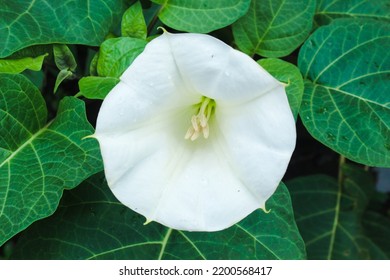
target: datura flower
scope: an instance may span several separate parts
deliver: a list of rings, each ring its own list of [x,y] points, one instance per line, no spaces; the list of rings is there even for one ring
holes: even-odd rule
[[[265,209],[265,202],[273,194],[285,172],[295,146],[296,137],[295,122],[286,97],[285,87],[248,56],[232,48],[214,37],[197,34],[172,34],[166,33],[151,41],[120,78],[120,82],[116,85],[104,100],[98,116],[95,137],[99,142],[103,159],[107,183],[118,200],[133,210],[145,216],[148,221],[155,221],[173,229],[193,231],[215,231],[224,229],[236,223],[258,208]]]

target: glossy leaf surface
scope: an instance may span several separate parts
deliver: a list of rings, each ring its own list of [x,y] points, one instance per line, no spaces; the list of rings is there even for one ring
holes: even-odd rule
[[[82,140],[82,138],[93,133],[92,128],[86,119],[84,105],[82,101],[70,97],[66,98],[61,102],[58,115],[53,121],[46,123],[47,113],[44,101],[40,93],[32,83],[22,75],[0,74],[0,212],[0,244],[37,220],[48,216],[54,212],[64,189],[69,189],[76,186],[87,177],[101,170],[102,166],[100,155],[96,142],[92,139]]]

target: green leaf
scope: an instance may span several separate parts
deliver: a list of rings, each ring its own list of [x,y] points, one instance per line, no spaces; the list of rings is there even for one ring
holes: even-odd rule
[[[112,77],[119,77],[130,65],[139,54],[143,51],[145,47],[147,42],[144,40],[133,38],[121,37],[123,38],[113,38],[107,40],[101,45],[98,58],[97,69],[99,76]]]
[[[70,189],[76,186],[87,177],[101,170],[102,166],[98,144],[92,139],[82,140],[82,138],[93,133],[93,129],[86,119],[84,106],[83,102],[71,97],[67,97],[62,100],[57,117],[46,125],[47,112],[45,102],[37,88],[26,78],[22,75],[0,74],[0,216],[0,245],[35,221],[51,215],[56,208],[64,188]]]
[[[147,28],[144,17],[142,7],[139,1],[135,2],[124,14],[122,18],[121,29],[121,33],[123,37],[132,37],[146,40],[147,36]]]
[[[305,257],[303,242],[297,230],[292,213],[290,197],[286,187],[282,183],[277,191],[267,203],[267,207],[272,211],[268,214],[258,210],[239,223],[223,231],[211,233],[189,232],[172,230],[153,222],[144,226],[144,218],[123,205],[116,200],[105,182],[103,173],[91,177],[81,186],[76,189],[66,193],[57,212],[53,216],[34,224],[22,236],[12,258],[33,259],[300,259]]]
[[[67,79],[71,79],[74,76],[72,72],[68,70],[64,69],[65,70],[61,70],[57,76],[55,83],[54,89],[53,92],[55,93],[57,90],[59,86],[63,81]]]
[[[32,57],[28,57],[17,59],[0,59],[0,72],[5,73],[20,73],[27,69],[34,70],[32,71],[37,71],[41,70],[43,62],[45,58],[48,54],[47,53],[34,58]]]
[[[341,0],[317,0],[317,5],[315,17],[315,24],[318,26],[325,25],[329,24],[332,20],[339,18],[357,18],[355,17],[378,19],[386,21],[390,21],[390,6],[388,0],[347,0],[349,1]]]
[[[390,259],[390,238],[389,240],[390,232],[390,218],[374,212],[370,211],[365,213],[363,217],[363,225],[366,233],[370,238],[372,240],[382,249],[387,256],[388,259]]]
[[[268,57],[279,57],[288,55],[298,47],[307,37],[312,27],[312,20],[314,16],[316,0],[252,0],[248,13],[243,17],[233,24],[233,33],[235,41],[239,49],[251,56],[255,54]]]
[[[77,65],[76,61],[72,53],[69,48],[65,45],[54,44],[53,46],[54,60],[56,65],[60,71],[58,75],[57,76],[53,92],[55,93],[62,82],[67,79],[72,79],[74,76],[73,72],[74,72],[77,66]]]
[[[79,81],[79,85],[80,91],[79,95],[91,99],[99,99],[103,100],[106,96],[119,81],[119,79],[118,78],[106,77],[98,77],[90,76],[88,77],[84,77]]]
[[[14,1],[8,1],[0,6],[0,57],[5,57],[20,49],[31,45],[56,43],[65,44],[81,44],[97,46],[102,42],[112,26],[118,23],[125,8],[125,1],[109,0],[81,1],[76,0],[58,1],[32,0],[16,0]]]
[[[98,76],[97,70],[97,66],[98,62],[99,52],[96,52],[96,53],[93,57],[90,64],[89,71],[90,75],[93,76]]]
[[[151,1],[162,5],[159,15],[159,19],[168,26],[177,30],[198,33],[207,33],[228,26],[244,15],[248,11],[250,0],[215,0],[211,1],[207,0],[153,0]]]
[[[328,176],[322,175],[314,175],[305,177],[297,178],[287,182],[292,198],[296,220],[299,229],[305,242],[308,256],[309,259],[386,259],[387,257],[383,251],[369,238],[365,234],[362,224],[362,215],[365,210],[369,200],[370,194],[373,190],[374,186],[372,178],[369,173],[352,166],[344,165],[342,169],[343,174],[339,184],[335,179]]]
[[[48,57],[45,59],[51,59],[53,49],[52,45],[33,45],[35,46],[30,46],[19,50],[6,58],[9,59],[19,59],[29,57],[37,57],[43,55],[48,54]]]
[[[352,160],[366,165],[390,167],[390,96],[388,92],[390,85],[390,54],[388,50],[390,43],[390,26],[374,20],[340,19],[334,21],[329,25],[319,28],[305,43],[299,53],[298,65],[306,81],[300,115],[304,124],[313,137],[339,153]]]
[[[277,79],[281,82],[287,84],[286,88],[286,92],[290,106],[292,110],[295,119],[297,119],[298,114],[302,99],[304,87],[303,79],[299,70],[296,66],[290,63],[274,58],[270,58],[268,59],[262,59],[257,62],[266,70]]]
[[[62,45],[57,44],[53,45],[53,50],[55,63],[59,70],[66,70],[75,71],[77,64],[73,55],[69,48],[66,45]]]

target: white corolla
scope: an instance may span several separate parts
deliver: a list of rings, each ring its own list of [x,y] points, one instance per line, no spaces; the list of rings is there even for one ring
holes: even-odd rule
[[[98,116],[95,136],[99,142],[103,159],[106,178],[110,188],[119,201],[133,210],[145,216],[148,221],[155,221],[174,229],[193,231],[215,231],[224,229],[236,223],[258,208],[265,209],[265,202],[275,191],[286,170],[296,142],[295,122],[288,103],[284,86],[274,78],[249,57],[211,36],[196,34],[172,34],[166,33],[151,41],[121,77],[120,82],[105,98]]]

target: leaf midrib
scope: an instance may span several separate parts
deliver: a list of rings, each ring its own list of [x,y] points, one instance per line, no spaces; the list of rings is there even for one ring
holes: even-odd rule
[[[31,144],[38,136],[45,132],[48,127],[49,126],[50,126],[53,121],[51,121],[47,123],[47,124],[34,134],[33,134],[31,138],[30,138],[25,142],[17,149],[13,152],[0,164],[0,168],[1,168],[7,163],[12,160],[15,156],[27,146]]]
[[[38,131],[30,138],[17,149],[8,156],[0,165],[0,169],[6,164],[8,164],[8,176],[8,181],[4,199],[1,207],[0,216],[2,216],[7,200],[6,198],[7,198],[9,190],[10,180],[11,175],[10,166],[9,162],[21,151],[27,146],[32,144],[32,143],[38,136],[42,134],[53,121],[51,121]]]

